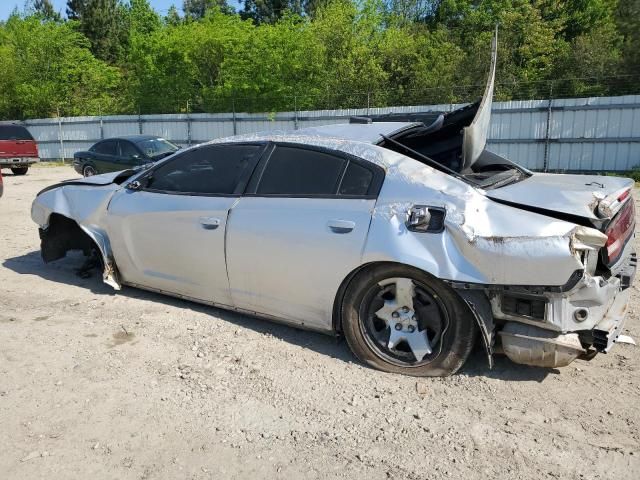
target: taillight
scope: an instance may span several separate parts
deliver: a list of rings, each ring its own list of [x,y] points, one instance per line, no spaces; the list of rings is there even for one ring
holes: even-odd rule
[[[606,251],[606,263],[610,265],[616,262],[619,258],[627,241],[634,232],[635,224],[635,208],[633,199],[630,197],[626,204],[610,223],[605,232],[607,236],[607,241],[605,245]],[[628,198],[628,194],[623,196]]]

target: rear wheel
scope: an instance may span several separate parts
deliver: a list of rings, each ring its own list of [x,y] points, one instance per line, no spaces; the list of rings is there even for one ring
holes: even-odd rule
[[[367,270],[355,278],[347,288],[342,308],[342,323],[344,334],[351,349],[360,360],[373,367],[384,371],[417,376],[445,376],[453,374],[463,365],[471,351],[475,340],[476,325],[468,309],[454,291],[443,282],[416,269],[400,265],[380,265]]]
[[[20,175],[25,175],[27,172],[29,168],[28,166],[24,167],[12,167],[11,170],[13,174],[17,176]]]
[[[83,169],[83,176],[85,177],[89,177],[97,174],[97,170],[93,166],[89,165],[85,165]]]

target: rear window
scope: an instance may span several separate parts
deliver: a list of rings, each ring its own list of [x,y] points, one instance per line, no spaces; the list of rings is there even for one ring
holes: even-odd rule
[[[34,140],[30,133],[25,127],[17,125],[0,125],[0,140]]]

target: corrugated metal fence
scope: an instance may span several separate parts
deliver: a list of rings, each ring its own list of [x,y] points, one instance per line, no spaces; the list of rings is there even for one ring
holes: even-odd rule
[[[533,170],[560,171],[624,171],[640,165],[640,94],[616,97],[515,101],[494,103],[489,141],[489,149]],[[141,133],[159,135],[183,146],[196,144],[216,138],[259,131],[295,129],[332,123],[344,123],[350,116],[396,112],[450,111],[461,105],[439,105],[340,110],[282,112],[271,114],[226,113],[212,114],[180,114],[58,118],[23,121],[38,142],[42,159],[72,158],[74,151],[84,150],[100,139],[121,135]]]

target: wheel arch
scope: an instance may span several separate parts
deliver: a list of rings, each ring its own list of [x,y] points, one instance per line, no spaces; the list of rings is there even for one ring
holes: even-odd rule
[[[444,282],[450,285],[475,320],[483,341],[482,342],[488,358],[489,367],[493,367],[493,353],[492,349],[494,330],[494,326],[490,303],[488,298],[483,290],[460,290],[453,287],[450,282],[444,280]],[[354,269],[344,278],[337,291],[332,311],[332,330],[338,334],[342,332],[342,320],[341,316],[342,306],[347,289],[353,280],[358,276],[373,268],[384,265],[395,265],[408,267],[434,278],[438,278],[431,273],[412,265],[399,262],[385,261],[376,261],[363,264]]]
[[[41,253],[44,261],[48,262],[63,258],[69,250],[80,249],[86,254],[93,246],[99,252],[103,267],[103,281],[117,290],[121,288],[112,254],[109,239],[105,232],[98,228],[85,226],[73,219],[57,212],[53,212],[48,216],[46,229],[40,229],[41,247]]]

